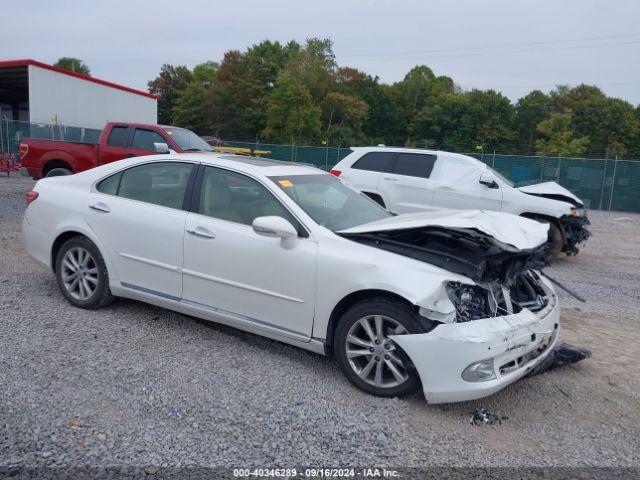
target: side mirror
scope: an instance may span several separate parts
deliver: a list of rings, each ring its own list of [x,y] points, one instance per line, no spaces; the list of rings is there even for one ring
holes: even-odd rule
[[[297,236],[297,231],[290,222],[283,218],[278,216],[264,216],[255,218],[252,224],[254,232],[260,235],[270,237],[275,237],[283,239],[291,238]]]
[[[494,189],[500,188],[496,181],[494,177],[491,173],[482,173],[479,180],[479,183],[484,185],[489,188]]]
[[[154,150],[156,153],[163,154],[169,154],[170,150],[167,143],[158,142],[154,142]]]

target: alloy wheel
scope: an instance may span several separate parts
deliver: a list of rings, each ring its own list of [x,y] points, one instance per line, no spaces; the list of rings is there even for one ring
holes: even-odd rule
[[[362,380],[371,385],[380,388],[391,388],[400,385],[409,379],[409,375],[395,344],[388,336],[407,334],[406,328],[392,318],[382,315],[370,315],[361,318],[352,325],[348,332],[345,344],[347,359],[352,369]]]
[[[62,268],[61,276],[64,287],[69,294],[75,299],[84,301],[92,297],[95,292],[98,285],[98,269],[95,260],[91,254],[87,249],[80,247],[73,247],[67,251],[62,260],[61,266]]]

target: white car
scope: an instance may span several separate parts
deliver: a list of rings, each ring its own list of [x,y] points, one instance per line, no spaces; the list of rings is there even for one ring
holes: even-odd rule
[[[28,205],[22,226],[27,253],[55,274],[63,295],[75,306],[90,309],[105,306],[116,296],[135,299],[201,318],[219,322],[323,354],[334,355],[347,377],[360,389],[381,396],[401,396],[423,388],[427,400],[434,403],[468,400],[492,394],[525,375],[550,352],[558,336],[559,304],[549,280],[536,270],[536,258],[548,234],[546,225],[499,212],[422,213],[396,217],[326,172],[307,166],[220,154],[179,154],[126,159],[73,175],[41,179],[27,196]]]
[[[365,147],[356,148],[330,171],[352,187],[368,195],[394,214],[446,209],[479,209],[508,212],[550,224],[547,255],[548,261],[563,251],[570,254],[578,254],[578,245],[589,238],[590,232],[585,228],[589,223],[582,201],[566,189],[554,182],[548,182],[516,188],[511,182],[479,160],[463,155],[448,152],[390,147]]]

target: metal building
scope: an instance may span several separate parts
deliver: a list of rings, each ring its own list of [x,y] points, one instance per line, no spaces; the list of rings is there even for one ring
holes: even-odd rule
[[[59,68],[30,59],[23,60],[0,61],[0,118],[8,121],[66,125],[77,127],[100,129],[109,121],[118,121],[156,124],[157,120],[157,97],[152,94],[103,80]]]

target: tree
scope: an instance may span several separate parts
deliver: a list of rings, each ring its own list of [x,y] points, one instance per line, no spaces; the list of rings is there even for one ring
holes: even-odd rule
[[[267,125],[263,133],[265,137],[275,142],[287,142],[303,138],[312,138],[320,136],[321,120],[321,109],[313,105],[313,98],[310,92],[298,79],[283,76],[278,79],[272,95],[268,115]]]
[[[53,66],[63,69],[68,70],[85,75],[90,76],[90,70],[88,66],[81,60],[76,58],[70,57],[61,57]]]
[[[330,92],[325,97],[322,104],[322,108],[323,134],[327,137],[334,137],[340,139],[344,139],[352,143],[357,143],[366,141],[362,130],[369,106],[362,100],[354,96],[347,95],[337,92]]]
[[[192,72],[185,66],[176,66],[165,64],[161,67],[159,75],[153,80],[148,82],[149,92],[159,96],[158,103],[158,122],[162,124],[171,124],[173,113],[173,108],[179,93],[185,89],[194,79]]]
[[[282,75],[290,77],[305,86],[312,96],[314,102],[319,104],[327,93],[332,89],[335,83],[337,66],[332,48],[333,43],[330,39],[308,38],[304,47],[293,54],[285,66]]]
[[[195,81],[190,84],[178,95],[173,110],[172,124],[193,130],[197,133],[202,134],[206,134],[210,123],[207,117],[206,110],[207,89],[199,81]]]
[[[193,76],[195,80],[205,87],[210,87],[214,82],[215,77],[217,72],[219,68],[219,63],[212,61],[208,61],[203,63],[196,65],[193,70]]]
[[[409,127],[409,132],[413,140],[419,139],[430,145],[440,148],[461,151],[468,151],[481,144],[486,150],[498,148],[509,151],[516,137],[516,133],[513,128],[514,109],[508,98],[499,93],[492,90],[483,91],[479,90],[473,90],[462,94],[448,94],[436,96],[415,116]]]
[[[567,109],[563,113],[554,112],[548,119],[543,121],[538,125],[537,129],[542,138],[536,140],[536,153],[540,155],[569,157],[579,157],[585,154],[589,145],[589,137],[576,138],[571,130],[571,126],[573,121],[571,111]]]
[[[539,123],[548,118],[551,106],[551,100],[550,96],[538,90],[534,90],[517,101],[515,108],[515,126],[519,135],[519,141],[526,146],[526,153],[530,153],[538,134],[537,127]]]

